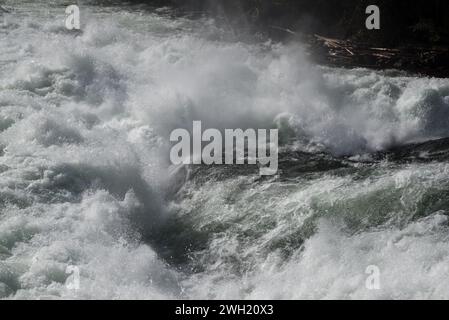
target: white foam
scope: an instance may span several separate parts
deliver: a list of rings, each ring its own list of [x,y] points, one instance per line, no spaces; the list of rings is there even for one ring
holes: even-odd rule
[[[411,168],[412,175],[399,173],[392,168],[380,168],[372,180],[368,178],[359,184],[349,177],[330,177],[325,174],[318,179],[289,182],[268,182],[253,186],[253,176],[213,182],[198,190],[189,185],[180,191],[190,196],[175,204],[164,202],[165,190],[179,190],[187,172],[180,169],[173,175],[177,186],[169,185],[168,140],[171,129],[191,126],[193,120],[202,120],[205,127],[226,128],[266,128],[278,126],[284,138],[293,138],[297,147],[309,150],[327,149],[337,154],[354,154],[449,135],[449,83],[443,79],[401,77],[365,70],[343,70],[318,67],[308,63],[300,44],[283,45],[268,43],[257,45],[228,40],[233,38],[210,20],[190,21],[145,13],[97,7],[85,8],[82,33],[74,35],[60,27],[64,15],[54,7],[48,11],[41,3],[24,1],[0,26],[0,239],[0,297],[19,298],[321,298],[449,298],[446,282],[448,257],[445,218],[441,212],[429,212],[430,218],[417,221],[412,219],[417,196],[424,196],[428,186],[443,186],[448,174],[438,166]],[[183,273],[166,264],[158,254],[157,244],[145,241],[175,213],[196,233],[208,240],[203,251],[196,252],[204,270],[196,274]],[[361,232],[353,235],[323,219],[316,234],[301,227],[318,212],[328,212],[356,222]],[[363,286],[366,264],[377,264],[382,272],[382,290],[370,292]],[[77,291],[67,289],[66,267],[74,264],[81,269],[81,288]],[[354,215],[355,207],[364,201],[379,201],[378,194],[384,197],[374,213],[366,212]],[[377,231],[372,230],[378,219],[382,222],[400,216],[407,222],[403,228],[396,224]],[[308,238],[301,250],[298,242],[302,235]],[[398,180],[400,190],[390,191]],[[18,2],[8,1],[10,7]]]

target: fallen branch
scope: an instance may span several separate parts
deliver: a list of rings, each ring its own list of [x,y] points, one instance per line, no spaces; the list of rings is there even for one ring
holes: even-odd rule
[[[315,34],[311,39],[311,51],[317,53],[315,56],[318,61],[338,66],[355,67],[362,67],[378,69],[394,69],[398,68],[412,72],[441,77],[448,77],[449,73],[449,48],[429,46],[419,46],[395,48],[371,47],[365,43],[360,43],[349,40],[332,39]]]

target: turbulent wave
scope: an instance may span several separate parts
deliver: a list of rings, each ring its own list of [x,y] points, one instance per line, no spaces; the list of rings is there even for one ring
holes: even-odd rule
[[[169,9],[153,10],[144,7],[90,6],[82,7],[82,31],[73,33],[64,28],[64,8],[59,1],[6,1],[7,11],[0,15],[0,298],[137,298],[148,299],[171,298],[449,298],[448,209],[448,169],[447,154],[449,130],[449,80],[412,76],[395,71],[348,70],[322,67],[310,64],[301,44],[254,43],[241,41],[231,29],[221,27],[209,18],[172,17]],[[279,128],[282,148],[279,176],[261,179],[251,166],[173,167],[168,163],[169,133],[176,128],[190,128],[193,120],[201,120],[206,128]],[[381,271],[381,286],[378,291],[365,288],[366,267],[375,264]],[[80,290],[69,290],[67,266],[80,267]]]

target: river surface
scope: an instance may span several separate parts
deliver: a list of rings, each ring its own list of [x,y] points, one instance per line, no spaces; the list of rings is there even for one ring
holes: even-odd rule
[[[39,1],[5,0],[3,6],[9,12],[0,12],[0,299],[324,299],[388,299],[449,298],[449,142],[443,138],[449,137],[449,79],[413,77],[401,72],[329,68],[310,64],[301,44],[293,41],[282,44],[271,41],[242,41],[237,30],[206,17],[191,18],[173,14],[169,8],[156,9],[140,6],[112,6],[81,2],[81,31],[69,31],[64,27],[66,1]],[[276,176],[260,177],[255,166],[172,166],[169,160],[169,133],[176,128],[191,128],[193,120],[200,120],[207,128],[278,128],[280,136],[280,169]],[[77,274],[79,270],[79,287],[73,285]]]

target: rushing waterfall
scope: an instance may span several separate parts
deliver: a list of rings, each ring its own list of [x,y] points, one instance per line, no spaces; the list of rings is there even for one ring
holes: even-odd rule
[[[179,298],[268,299],[323,298],[449,298],[449,139],[449,87],[448,79],[413,77],[401,72],[330,68],[311,64],[299,42],[241,41],[233,31],[210,18],[173,15],[168,8],[153,10],[139,6],[81,6],[81,31],[65,29],[65,1],[6,1],[0,16],[0,298],[86,298],[127,299]],[[171,130],[189,127],[198,119],[208,128],[279,129],[280,146],[278,175],[260,177],[257,166],[244,165],[224,166],[173,166],[169,160]],[[366,289],[367,267],[375,265],[381,272],[381,287],[377,290]],[[79,269],[79,288],[74,290],[67,285],[71,275],[66,272],[70,265]]]

